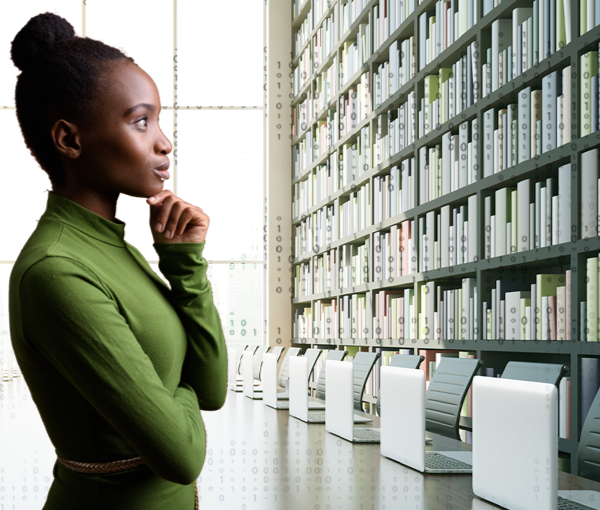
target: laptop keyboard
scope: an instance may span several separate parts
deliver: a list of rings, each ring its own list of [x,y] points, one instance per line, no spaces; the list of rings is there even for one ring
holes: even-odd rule
[[[354,428],[354,434],[353,432],[354,439],[359,440],[380,440],[380,433],[379,431],[367,428]]]
[[[558,496],[558,505],[557,510],[594,510],[590,507],[581,503],[575,502],[563,497]]]
[[[455,459],[446,456],[437,452],[426,452],[425,457],[425,464],[426,468],[433,469],[472,469],[471,465]]]

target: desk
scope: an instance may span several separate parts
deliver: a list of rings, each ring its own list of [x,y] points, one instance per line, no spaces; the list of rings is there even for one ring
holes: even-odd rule
[[[491,510],[501,508],[479,500],[472,494],[471,475],[424,475],[382,456],[379,444],[352,443],[327,432],[324,424],[308,424],[289,416],[288,410],[276,410],[264,405],[262,400],[254,401],[228,389],[225,405],[221,410],[212,412],[202,411],[207,431],[207,457],[198,482],[201,510],[393,510]],[[600,484],[559,471],[559,489],[584,489],[600,491]],[[445,450],[470,450],[470,445],[428,432],[433,441],[426,449]],[[373,417],[373,423],[359,426],[379,427],[379,417]]]

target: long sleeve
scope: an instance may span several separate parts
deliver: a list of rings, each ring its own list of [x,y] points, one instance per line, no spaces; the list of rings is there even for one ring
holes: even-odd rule
[[[206,276],[207,263],[202,254],[205,242],[199,243],[153,244],[159,256],[159,269],[171,285],[171,301],[179,316],[187,333],[188,347],[183,365],[181,378],[195,390],[201,410],[216,410],[222,407],[225,401],[227,389],[227,351],[220,318],[213,301],[211,285]]]
[[[90,403],[139,454],[150,469],[162,478],[183,485],[191,484],[199,475],[205,458],[206,436],[196,389],[182,379],[173,393],[164,386],[151,361],[140,345],[120,311],[116,301],[94,272],[79,262],[65,257],[53,256],[33,264],[24,275],[20,285],[20,302],[23,313],[23,331],[26,338]],[[91,462],[95,459],[72,459]]]

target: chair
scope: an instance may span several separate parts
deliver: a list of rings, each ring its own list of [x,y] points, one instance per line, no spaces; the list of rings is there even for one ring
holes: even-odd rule
[[[366,352],[358,351],[352,360],[353,366],[353,383],[354,409],[361,412],[365,412],[363,406],[362,397],[366,383],[376,361],[380,358],[381,354],[379,353]]]
[[[237,371],[238,375],[242,376],[242,364],[243,356],[247,353],[254,354],[254,353],[258,347],[258,345],[249,345],[248,343],[244,349],[241,354],[239,363]]]
[[[325,400],[326,387],[325,383],[326,373],[326,360],[343,361],[347,354],[347,351],[343,350],[332,349],[327,351],[327,355],[320,370],[319,377],[317,382],[316,395],[318,399]]]
[[[260,373],[262,368],[262,364],[263,354],[270,351],[268,350],[272,347],[269,345],[264,346],[260,346],[257,350],[254,355],[253,364],[253,376],[254,380],[260,380]]]
[[[443,357],[439,363],[434,375],[431,379],[425,397],[425,412],[426,430],[435,433],[460,441],[459,428],[460,411],[465,397],[475,374],[482,365],[482,361],[477,359],[455,358]]]
[[[295,356],[299,355],[302,349],[298,347],[292,347],[294,348],[289,348],[283,361],[281,367],[278,380],[278,385],[283,388],[287,388],[287,382],[289,379],[289,360],[290,356]]]
[[[313,371],[317,361],[323,349],[314,348],[310,348],[305,351],[304,355],[308,361],[308,381],[310,381],[311,375]],[[277,396],[278,400],[289,400],[289,389],[286,384],[286,389],[280,392],[278,392]],[[288,365],[289,368],[289,362]]]
[[[600,482],[600,391],[598,391],[592,403],[584,422],[581,433],[577,456],[577,475],[595,481]]]
[[[424,356],[418,355],[409,355],[395,354],[390,360],[390,366],[412,369],[418,369],[420,365],[424,359]],[[376,406],[377,415],[381,418],[380,399],[380,395],[378,394]]]
[[[513,379],[536,382],[545,382],[558,386],[563,376],[568,370],[567,366],[560,364],[553,364],[509,361],[500,377],[504,379]]]
[[[558,387],[561,379],[568,370],[567,366],[560,364],[552,364],[514,361],[509,361],[505,367],[500,378],[537,382],[542,382],[552,384]],[[459,425],[460,428],[468,431],[472,431],[472,418],[461,415]]]

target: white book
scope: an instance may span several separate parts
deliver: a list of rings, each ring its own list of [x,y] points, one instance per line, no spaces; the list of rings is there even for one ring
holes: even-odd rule
[[[499,54],[510,46],[512,42],[512,19],[497,19],[492,22],[492,63],[491,67],[492,81],[492,92],[499,88],[499,79],[498,72],[500,67],[499,64]]]
[[[494,109],[492,108],[483,113],[483,170],[483,178],[487,177],[495,173],[494,164],[495,160],[494,155],[495,142],[494,137]]]
[[[495,256],[507,255],[506,232],[507,220],[508,188],[502,188],[495,191],[495,219],[496,223],[495,228],[496,233],[495,246]]]
[[[572,99],[571,96],[571,66],[569,65],[562,70],[563,109],[563,136],[562,140],[563,144],[571,142],[571,106]],[[567,42],[570,42],[570,24],[566,24],[567,30]],[[565,7],[569,0],[563,0]],[[565,23],[567,23],[567,19],[565,17]],[[570,19],[570,10],[569,12],[569,21]]]
[[[530,184],[530,179],[526,179],[517,183],[517,251],[526,251],[530,249],[530,221],[529,217],[531,193]]]
[[[541,340],[550,340],[550,328],[548,308],[548,297],[543,295],[541,299],[542,301],[542,314],[541,312],[542,327]]]
[[[466,151],[467,151],[469,135],[469,122],[467,121],[459,125],[458,145],[459,167],[459,187],[461,188],[468,185],[468,171],[469,171]]]
[[[491,256],[491,196],[486,196],[484,199],[484,258],[490,258]]]
[[[598,218],[597,214],[598,208],[598,148],[581,153],[581,203],[587,205],[581,208],[581,237],[584,238],[594,237],[598,235]]]
[[[530,327],[530,331],[529,340],[537,340],[537,322],[539,319],[539,310],[537,302],[537,286],[535,283],[530,285],[531,301],[531,319],[529,322]]]
[[[530,291],[513,291],[505,293],[505,304],[506,318],[505,322],[506,340],[525,340],[522,336],[522,321],[523,317],[521,314],[521,299],[530,299]]]
[[[546,216],[546,196],[547,190],[544,186],[540,191],[540,247],[542,248],[546,247],[546,230],[545,226]]]
[[[558,212],[559,214],[558,206],[559,200],[559,196],[552,196],[552,220],[551,224],[552,226],[551,231],[552,241],[552,245],[558,244],[558,232],[557,227],[559,223]]]
[[[468,232],[467,237],[468,241],[467,248],[467,257],[466,262],[472,262],[477,261],[477,250],[478,228],[479,222],[478,222],[477,199],[477,194],[468,197]]]
[[[541,182],[535,182],[535,194],[534,198],[535,202],[535,217],[534,244],[534,248],[541,248],[541,229],[542,225],[541,220]]]
[[[566,340],[566,286],[557,287],[557,308],[556,312],[557,322],[557,340]]]
[[[391,243],[390,242],[391,252],[391,262],[387,261],[385,262],[390,265],[391,272],[390,277],[394,277],[398,276],[399,258],[398,237],[398,225],[392,225],[390,229]]]
[[[552,246],[552,217],[553,219],[552,213],[553,203],[552,199],[554,186],[552,177],[546,178],[546,216],[545,220],[546,232],[546,246]]]
[[[531,98],[531,87],[527,87],[520,91],[518,97],[518,118],[519,122],[518,131],[518,138],[519,142],[518,149],[518,163],[531,159],[531,141],[530,118],[530,114],[531,106],[530,102]]]
[[[472,182],[476,182],[479,178],[479,163],[478,165],[479,158],[478,158],[480,143],[480,137],[478,120],[474,119],[471,124],[471,131],[472,145],[471,158],[472,178]]]
[[[440,248],[441,254],[441,267],[446,267],[450,265],[449,259],[450,255],[449,248],[449,239],[450,217],[450,205],[446,205],[441,208],[440,214],[441,218],[441,237],[441,244]]]
[[[518,7],[513,9],[512,16],[512,62],[516,63],[518,59],[518,48],[522,45],[522,41],[518,37],[518,27],[523,23],[531,16],[533,15],[533,8],[528,8]],[[509,70],[510,74],[512,71],[512,78],[516,78],[517,74],[517,65],[513,65],[513,70]]]
[[[490,216],[490,227],[491,225],[490,237],[491,241],[490,250],[491,257],[495,257],[496,255],[496,250],[495,246],[496,242],[496,238],[495,215]]]
[[[426,225],[425,250],[423,261],[423,271],[429,271],[434,269],[434,262],[435,258],[434,245],[435,235],[434,237],[435,227],[435,211],[429,211],[426,215]]]

